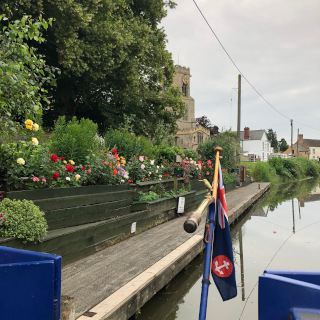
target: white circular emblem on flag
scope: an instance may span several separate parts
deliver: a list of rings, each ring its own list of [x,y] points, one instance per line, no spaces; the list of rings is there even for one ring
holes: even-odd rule
[[[227,256],[223,255],[218,255],[220,256],[215,257],[212,263],[212,271],[219,277],[224,277],[222,278],[228,277],[232,274],[233,270],[233,265],[229,258]]]

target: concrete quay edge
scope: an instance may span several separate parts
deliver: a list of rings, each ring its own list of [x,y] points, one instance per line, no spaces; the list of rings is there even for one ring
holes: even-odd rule
[[[144,271],[115,292],[92,308],[87,312],[79,317],[78,320],[127,320],[140,308],[168,283],[186,266],[204,249],[203,237],[202,234],[196,234],[163,258],[149,268]],[[268,191],[270,187],[270,183],[255,183],[257,191],[246,196],[239,203],[229,210],[229,224],[232,224],[238,218],[251,206]],[[238,190],[230,191],[230,197],[232,192],[236,192]]]

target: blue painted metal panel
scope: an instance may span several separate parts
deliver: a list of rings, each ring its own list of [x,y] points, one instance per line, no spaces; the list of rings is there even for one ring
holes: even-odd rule
[[[285,320],[289,319],[290,309],[294,307],[318,309],[320,308],[320,284],[319,286],[320,273],[314,272],[281,271],[275,270],[269,270],[264,273],[264,276],[259,276],[259,320],[279,320]]]
[[[7,320],[25,319],[26,320],[44,320],[51,319],[58,320],[60,317],[61,276],[61,257],[56,255],[42,253],[24,250],[5,247],[0,247],[0,319]]]

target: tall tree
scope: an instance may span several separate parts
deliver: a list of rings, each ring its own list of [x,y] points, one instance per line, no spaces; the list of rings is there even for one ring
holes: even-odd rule
[[[284,138],[282,138],[279,142],[278,147],[281,152],[282,152],[286,151],[289,147],[289,146]]]
[[[55,85],[54,74],[55,70],[46,65],[43,56],[39,55],[33,47],[28,45],[27,42],[41,43],[46,40],[42,36],[42,30],[47,29],[52,20],[46,21],[41,17],[37,20],[33,20],[27,16],[23,16],[20,20],[11,21],[4,15],[0,15],[0,99],[0,133],[8,137],[19,128],[22,122],[28,118],[39,121],[41,117],[43,106],[48,106],[47,92],[44,87],[45,82],[50,85]]]
[[[278,146],[277,135],[275,131],[272,130],[274,129],[268,129],[267,136],[267,137],[271,144],[271,147],[273,147],[274,151],[278,151]]]
[[[45,118],[48,124],[60,115],[65,114],[69,116],[87,117],[97,122],[101,131],[111,126],[116,127],[123,121],[125,115],[136,115],[134,128],[136,133],[142,133],[152,135],[157,123],[161,120],[175,130],[175,122],[183,115],[184,106],[178,89],[172,87],[174,65],[170,54],[165,48],[166,36],[163,29],[158,26],[160,22],[167,14],[166,8],[173,8],[175,4],[170,0],[85,0],[54,1],[50,0],[27,0],[23,1],[3,0],[3,5],[7,4],[13,14],[14,19],[24,13],[36,16],[42,13],[45,18],[54,17],[53,29],[48,30],[46,37],[47,42],[38,49],[47,56],[47,64],[61,68],[62,75],[57,79],[57,89],[53,94],[53,107],[45,111]],[[163,84],[167,90],[162,90]]]
[[[203,115],[205,116],[203,116],[196,118],[196,125],[200,125],[208,129],[212,126],[210,120],[206,117],[208,116]]]

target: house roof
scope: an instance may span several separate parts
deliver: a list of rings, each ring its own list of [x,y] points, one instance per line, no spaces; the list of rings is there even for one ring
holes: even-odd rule
[[[262,129],[260,130],[250,130],[249,133],[249,140],[262,140],[263,134],[266,133],[264,129],[263,131]],[[240,131],[240,140],[244,140],[244,131]]]
[[[303,142],[309,145],[309,147],[320,147],[320,140],[312,139],[303,139]]]
[[[301,152],[306,152],[310,150],[303,145],[298,145],[298,151]],[[297,144],[292,145],[296,148],[297,148]],[[291,148],[290,146],[289,148]]]

